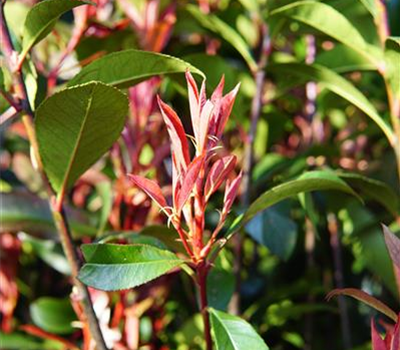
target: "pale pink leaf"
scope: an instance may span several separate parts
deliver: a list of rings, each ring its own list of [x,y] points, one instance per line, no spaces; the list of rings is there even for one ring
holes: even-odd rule
[[[392,337],[391,346],[390,350],[399,350],[400,348],[400,313],[399,313],[397,322],[394,328],[393,336]]]
[[[197,147],[200,155],[202,153],[205,147],[207,140],[209,124],[210,119],[212,116],[212,114],[214,107],[213,103],[209,100],[207,100],[204,106],[201,111],[200,119],[200,123],[198,133],[198,135],[196,139],[197,143]]]
[[[179,215],[180,211],[181,213],[182,208],[190,196],[195,185],[198,179],[199,173],[204,163],[204,158],[201,156],[197,157],[190,163],[183,179],[181,189],[180,187],[177,203],[177,207],[176,209]]]
[[[395,323],[397,320],[397,316],[395,312],[390,308],[386,305],[374,297],[361,290],[353,288],[345,288],[341,289],[337,289],[333,290],[325,297],[329,300],[333,297],[341,295],[344,295],[352,297],[364,303],[392,319]]]
[[[179,118],[172,108],[165,103],[157,96],[158,103],[163,117],[169,133],[172,145],[172,151],[175,155],[175,159],[177,162],[179,172],[185,171],[190,160],[189,153],[189,148],[184,128]]]
[[[157,183],[144,177],[136,175],[129,174],[128,177],[135,185],[141,189],[150,197],[155,201],[160,208],[164,208],[167,207],[167,203],[165,198],[162,193],[161,189]]]
[[[236,164],[236,156],[232,155],[231,156],[227,156],[219,159],[213,164],[208,174],[205,186],[204,193],[206,197],[206,202],[214,192],[220,187],[224,180],[226,180],[229,174],[234,168]]]
[[[238,176],[234,179],[232,181],[228,180],[226,184],[226,186],[224,198],[224,204],[222,213],[225,217],[228,214],[232,206],[237,195],[241,180],[242,176],[242,172],[240,172]]]

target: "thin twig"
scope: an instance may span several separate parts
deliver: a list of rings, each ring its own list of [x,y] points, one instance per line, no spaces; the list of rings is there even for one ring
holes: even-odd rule
[[[81,263],[75,246],[72,239],[71,233],[65,213],[63,205],[56,204],[56,195],[49,183],[41,163],[34,125],[33,118],[33,113],[30,105],[26,88],[21,70],[16,68],[12,61],[14,50],[4,14],[4,7],[6,0],[2,0],[0,8],[1,31],[2,41],[2,50],[8,62],[10,70],[13,74],[13,80],[16,93],[21,102],[22,112],[23,113],[22,120],[27,130],[28,137],[34,152],[38,169],[45,184],[54,220],[59,233],[63,248],[71,268],[74,283],[77,288],[82,299],[84,313],[88,323],[92,337],[96,344],[97,350],[108,350],[104,341],[97,318],[94,311],[89,292],[87,287],[80,282],[77,278]]]
[[[261,38],[262,40],[259,59],[254,77],[256,84],[256,91],[252,101],[251,112],[251,123],[247,141],[245,145],[244,158],[241,203],[244,209],[250,205],[251,180],[254,157],[254,142],[258,121],[261,113],[262,103],[262,95],[265,77],[265,69],[271,48],[270,38],[267,25],[263,22],[261,25]],[[233,271],[235,276],[236,282],[235,292],[231,300],[229,307],[230,313],[238,315],[240,311],[240,294],[239,290],[241,281],[240,274],[242,263],[242,256],[243,234],[239,231],[233,239],[234,243],[235,258],[234,262]]]

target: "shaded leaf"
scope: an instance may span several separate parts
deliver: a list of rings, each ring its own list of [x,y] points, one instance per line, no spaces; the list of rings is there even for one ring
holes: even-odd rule
[[[130,49],[109,54],[98,59],[83,68],[68,84],[68,86],[76,85],[92,81],[98,81],[120,88],[132,86],[152,77],[161,75],[170,74],[183,73],[189,70],[193,73],[200,75],[204,78],[204,74],[198,69],[183,60],[167,55],[151,52]]]
[[[82,246],[82,250],[86,261],[79,274],[79,279],[87,285],[97,289],[109,291],[133,288],[146,283],[166,273],[172,269],[183,264],[184,261],[176,257],[175,253],[146,245],[128,245],[106,244],[87,244]]]
[[[300,63],[287,63],[283,64],[270,65],[268,69],[272,72],[284,75],[291,75],[303,79],[306,81],[314,81],[319,83],[324,87],[348,101],[356,106],[374,121],[382,130],[391,143],[393,139],[393,132],[388,124],[381,117],[369,100],[350,82],[333,71],[327,68],[315,64],[313,65],[307,65]]]
[[[395,322],[397,322],[397,316],[395,312],[383,303],[377,299],[361,290],[353,288],[346,288],[342,289],[336,289],[327,294],[327,300],[329,300],[333,297],[341,295],[344,295],[352,297],[364,303],[385,315],[390,318]]]
[[[400,112],[400,71],[399,67],[400,57],[400,37],[390,37],[386,40],[385,49],[385,58],[386,64],[384,74],[385,78],[390,85],[393,95],[393,103],[397,103],[399,105],[398,109]]]
[[[272,207],[256,215],[246,226],[246,232],[248,232],[250,236],[260,244],[264,245],[274,254],[284,260],[289,259],[295,247],[297,239],[297,225],[291,218],[276,207]]]
[[[30,307],[30,314],[33,321],[37,326],[50,333],[63,334],[70,334],[76,329],[70,324],[78,319],[72,307],[69,299],[60,299],[48,297],[42,297],[33,302]]]
[[[338,176],[345,181],[361,195],[359,196],[365,196],[374,200],[378,202],[386,208],[392,215],[396,217],[399,212],[399,198],[393,190],[387,185],[383,182],[363,176],[358,174],[352,173],[339,173]]]
[[[92,82],[87,84],[63,90],[46,99],[37,109],[35,121],[39,150],[45,171],[54,189],[59,193],[74,185],[75,181],[98,160],[103,156],[118,138],[123,128],[128,107],[128,101],[125,95],[117,89],[98,82]]]
[[[220,310],[226,310],[233,294],[235,290],[235,279],[232,271],[226,270],[220,267],[214,267],[210,272],[207,277],[207,294],[208,304],[210,307],[217,308]]]
[[[217,350],[246,350],[250,349],[265,350],[269,349],[261,337],[256,332],[251,325],[241,318],[211,308],[209,309],[212,328],[214,335],[215,342]]]
[[[56,22],[61,15],[75,7],[92,3],[88,1],[72,0],[64,1],[66,0],[46,0],[40,2],[31,8],[27,15],[24,25],[22,35],[22,50],[21,55],[25,56],[28,51],[38,42],[48,35],[54,27]]]

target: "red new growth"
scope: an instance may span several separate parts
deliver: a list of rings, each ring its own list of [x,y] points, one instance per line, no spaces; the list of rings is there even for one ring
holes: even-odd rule
[[[201,263],[207,256],[219,232],[222,228],[236,196],[240,182],[241,174],[235,177],[234,170],[236,163],[236,157],[232,155],[220,157],[216,151],[216,146],[222,134],[232,109],[238,91],[239,85],[223,97],[224,79],[223,77],[209,100],[206,97],[204,80],[199,91],[195,81],[191,74],[186,72],[191,119],[194,133],[195,156],[191,159],[188,139],[181,121],[175,111],[158,97],[158,103],[171,140],[172,166],[172,208],[168,207],[160,187],[152,181],[135,175],[130,176],[133,183],[145,192],[163,209],[178,232],[188,254],[196,264]],[[218,225],[210,235],[205,232],[205,212],[210,196],[222,186],[226,182],[224,202]]]

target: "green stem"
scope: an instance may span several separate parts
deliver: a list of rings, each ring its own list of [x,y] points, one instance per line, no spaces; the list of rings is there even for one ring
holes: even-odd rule
[[[2,50],[6,59],[11,72],[13,75],[13,80],[15,91],[21,103],[22,114],[22,120],[27,131],[29,141],[32,147],[38,170],[42,178],[46,188],[55,224],[57,228],[64,251],[71,269],[73,280],[76,287],[82,300],[83,312],[89,327],[91,335],[96,344],[96,350],[108,350],[106,345],[96,316],[93,307],[88,288],[80,282],[77,278],[81,264],[77,251],[72,239],[71,233],[65,213],[62,200],[56,201],[56,195],[50,185],[43,168],[40,157],[33,119],[33,113],[29,101],[26,87],[21,70],[21,66],[15,67],[12,61],[14,50],[4,13],[5,0],[1,0],[0,13],[0,25],[2,41]]]

